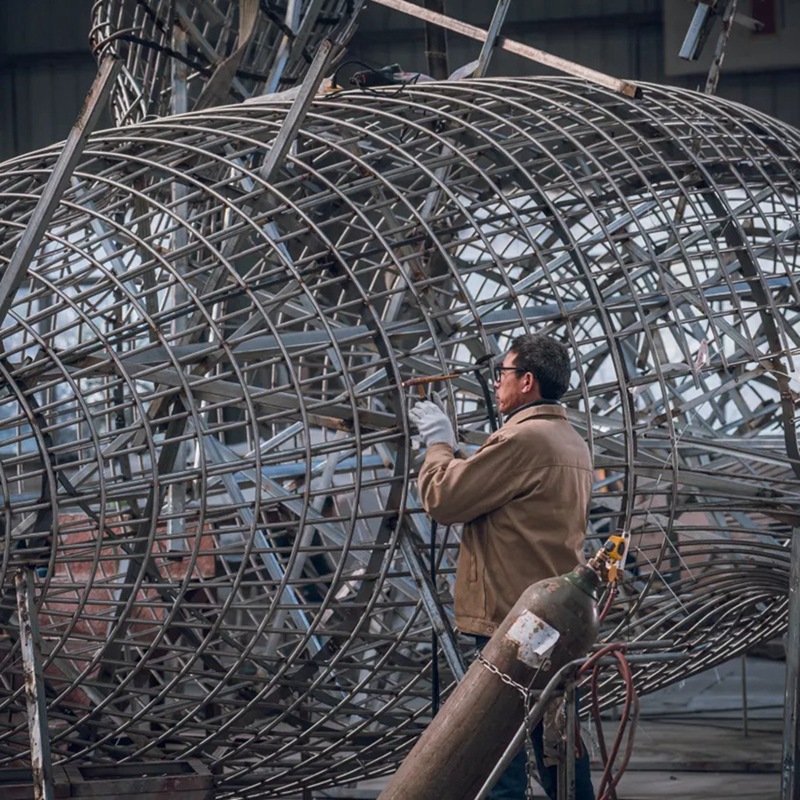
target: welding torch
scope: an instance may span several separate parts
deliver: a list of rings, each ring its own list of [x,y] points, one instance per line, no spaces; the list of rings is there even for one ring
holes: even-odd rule
[[[445,374],[440,375],[424,376],[410,379],[401,383],[401,388],[418,387],[419,395],[424,398],[425,394],[423,387],[428,384],[447,380],[455,378],[472,371],[472,367]]]
[[[412,378],[401,383],[401,388],[417,387],[421,398],[425,398],[426,393],[423,387],[429,384],[444,381],[459,377],[472,372],[482,388],[491,430],[495,432],[498,428],[498,423],[491,392],[489,385],[482,371],[482,367],[493,359],[493,354],[486,354],[476,359],[474,365],[455,370],[450,373]]]

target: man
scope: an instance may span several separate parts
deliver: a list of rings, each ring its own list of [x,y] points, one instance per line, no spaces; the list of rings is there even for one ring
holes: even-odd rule
[[[455,456],[456,438],[448,417],[434,402],[420,401],[408,414],[428,450],[418,478],[420,497],[425,510],[440,524],[464,523],[455,584],[455,624],[461,632],[474,635],[481,649],[529,584],[568,572],[584,560],[583,549],[592,484],[592,465],[587,445],[567,420],[565,410],[558,402],[569,386],[570,364],[567,348],[548,336],[528,334],[515,338],[500,367],[495,367],[495,388],[498,408],[505,420],[502,428],[491,435],[480,449],[467,459]],[[525,756],[521,751],[490,794],[491,800],[524,800],[526,783]],[[557,800],[557,767],[543,764],[541,723],[532,733],[541,782],[551,800]],[[585,752],[576,764],[576,800],[595,800],[589,774],[588,756]]]

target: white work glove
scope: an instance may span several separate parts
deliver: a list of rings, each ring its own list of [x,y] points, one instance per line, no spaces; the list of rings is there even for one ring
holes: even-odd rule
[[[409,420],[418,430],[423,443],[426,447],[434,443],[445,443],[449,445],[455,450],[457,446],[457,442],[453,427],[449,419],[439,404],[426,400],[417,402],[409,411]]]

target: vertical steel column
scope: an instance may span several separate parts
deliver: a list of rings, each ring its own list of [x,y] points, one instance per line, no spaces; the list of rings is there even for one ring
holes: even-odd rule
[[[185,516],[187,496],[187,486],[185,481],[178,481],[168,486],[167,497],[168,516],[167,520],[168,548],[169,552],[178,553],[187,551]],[[174,253],[186,253],[189,242],[188,228],[190,215],[189,204],[186,199],[188,192],[186,184],[176,179],[171,186],[172,202],[174,213],[184,223],[175,226],[172,236]],[[171,101],[173,114],[185,114],[188,110],[188,65],[183,61],[173,57],[171,61]],[[173,319],[171,326],[176,342],[181,341],[186,328],[186,319],[191,313],[188,306],[188,293],[183,283],[176,280],[171,290],[175,309],[186,309]],[[182,56],[188,57],[187,35],[180,24],[173,26],[173,49]],[[190,446],[188,442],[181,442],[178,446],[176,462],[181,470],[185,468]],[[182,255],[174,257],[175,268],[180,275],[185,275],[188,269],[188,256]]]
[[[18,245],[0,279],[0,324],[13,303],[16,292],[39,245],[44,232],[52,217],[84,148],[86,140],[96,124],[122,63],[108,54],[100,64],[99,71],[77,120],[70,133],[47,181],[22,235]]]
[[[23,665],[34,793],[35,800],[54,800],[53,776],[49,740],[43,673],[41,663],[41,649],[38,624],[38,618],[34,600],[33,574],[31,569],[26,567],[17,571],[15,578],[19,622],[20,642]]]
[[[798,764],[800,760],[798,725],[800,718],[798,711],[798,702],[800,698],[800,671],[798,667],[800,663],[800,527],[795,527],[792,532],[791,565],[789,588],[789,612],[786,648],[786,667],[781,794],[781,800],[795,800],[800,793],[800,781],[798,781]]]

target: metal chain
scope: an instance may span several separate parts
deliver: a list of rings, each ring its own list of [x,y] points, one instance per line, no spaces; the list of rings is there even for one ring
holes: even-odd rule
[[[490,672],[500,678],[502,682],[516,689],[522,695],[524,712],[524,723],[526,730],[526,735],[524,739],[524,743],[526,758],[526,783],[525,800],[535,800],[535,788],[538,784],[537,775],[537,768],[532,739],[532,727],[533,694],[532,690],[518,683],[484,657],[482,652],[478,651],[477,660]],[[532,685],[542,668],[541,664],[531,680]]]
[[[478,652],[478,661],[490,672],[496,675],[506,684],[514,688],[522,695],[523,699],[527,701],[529,690],[515,681],[508,675],[502,671],[484,657],[482,652]]]
[[[537,784],[537,776],[538,768],[533,747],[532,734],[532,718],[531,714],[533,706],[532,699],[532,693],[529,691],[526,700],[524,724],[526,729],[526,733],[524,741],[526,757],[526,783],[525,800],[534,800],[535,796],[535,788]]]

